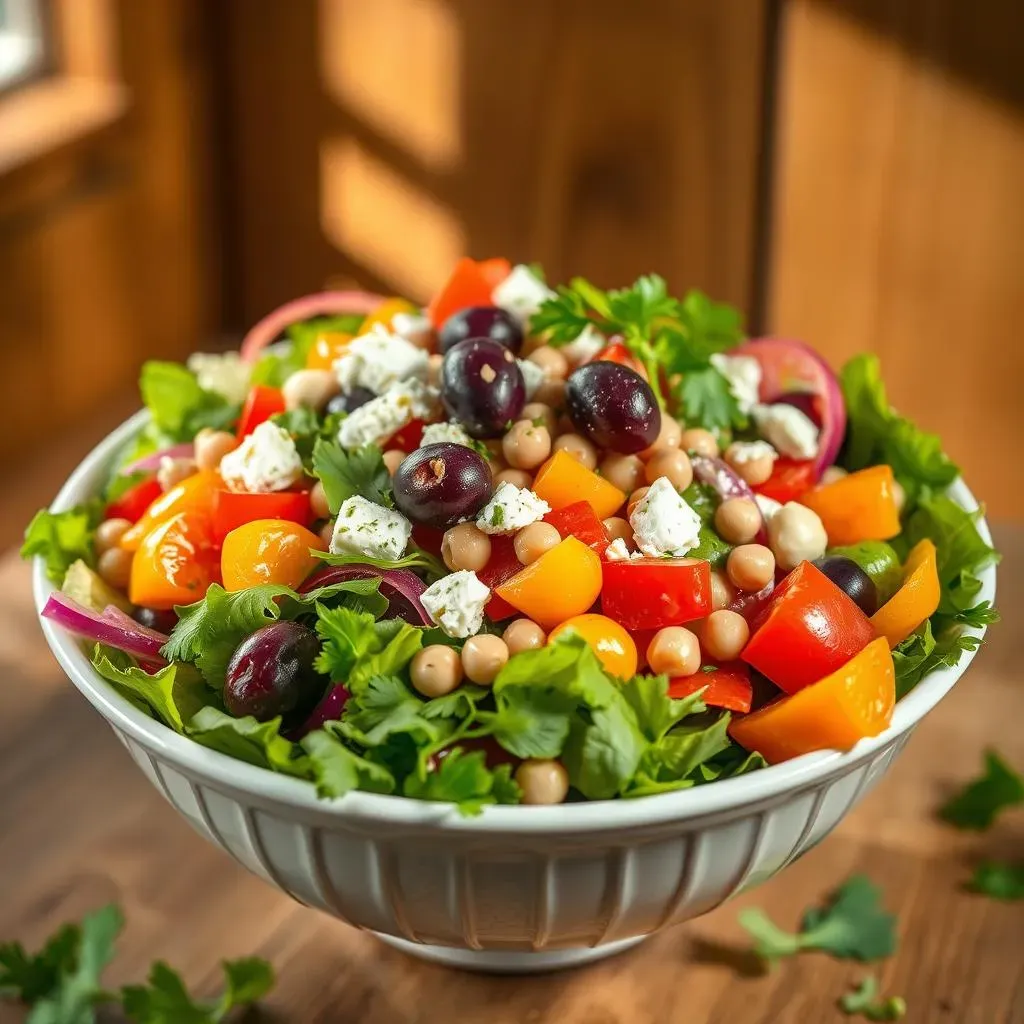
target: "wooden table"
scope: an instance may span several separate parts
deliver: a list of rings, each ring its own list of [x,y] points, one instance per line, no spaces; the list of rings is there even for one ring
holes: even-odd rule
[[[406,958],[366,935],[297,905],[248,874],[196,835],[134,768],[113,735],[66,681],[45,646],[31,606],[27,568],[10,555],[0,561],[0,934],[37,944],[61,922],[111,900],[123,905],[129,922],[109,982],[141,978],[152,960],[162,957],[180,969],[195,991],[209,995],[217,988],[220,958],[259,953],[275,963],[279,984],[254,1020],[301,1024],[433,1024],[705,1024],[825,1024],[846,1020],[834,1006],[836,997],[866,972],[858,965],[808,954],[761,975],[735,919],[741,906],[761,904],[783,925],[794,925],[802,909],[857,870],[884,886],[886,905],[900,916],[900,950],[880,970],[885,992],[906,996],[911,1024],[1000,1024],[1024,1021],[1024,904],[1002,904],[961,891],[976,858],[1024,855],[1024,813],[1009,814],[985,836],[962,835],[935,821],[934,809],[950,791],[976,773],[984,746],[995,745],[1016,765],[1024,766],[1024,692],[1015,650],[1023,603],[1024,531],[1004,531],[1000,602],[1004,619],[961,686],[923,724],[890,774],[829,839],[772,882],[699,920],[659,935],[626,955],[577,972],[533,978],[498,978],[456,973]],[[0,1022],[19,1020],[14,1010],[0,1009]]]

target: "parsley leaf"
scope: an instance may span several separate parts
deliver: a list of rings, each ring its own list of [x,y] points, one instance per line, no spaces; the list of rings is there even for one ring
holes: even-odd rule
[[[396,619],[376,621],[373,615],[340,607],[332,610],[318,605],[316,630],[324,642],[315,667],[336,682],[344,682],[352,695],[358,697],[365,684],[375,676],[390,676],[402,671],[422,647],[422,630]]]
[[[683,374],[674,391],[686,422],[696,422],[706,429],[714,431],[725,431],[734,425],[743,426],[746,421],[725,377],[714,367],[690,370]]]
[[[345,451],[337,442],[320,437],[313,446],[312,461],[313,472],[322,482],[331,512],[336,515],[342,503],[350,497],[359,496],[387,508],[394,508],[394,499],[390,475],[384,463],[381,450],[376,445],[368,445],[352,451]]]
[[[194,741],[209,748],[254,765],[301,778],[309,778],[309,766],[305,759],[298,755],[298,747],[280,734],[281,718],[277,717],[262,723],[251,716],[235,718],[212,706],[201,708],[189,724],[188,733]]]
[[[873,976],[866,976],[854,991],[848,992],[837,1001],[839,1008],[847,1015],[858,1014],[871,1022],[887,1022],[899,1020],[906,1016],[907,1009],[905,1001],[901,996],[893,996],[881,1001],[878,997],[878,982]]]
[[[454,728],[451,723],[440,718],[430,718],[427,713],[428,703],[424,701],[401,679],[395,676],[376,675],[371,677],[347,703],[339,731],[365,747],[380,746],[397,734],[406,733],[415,737],[420,746],[433,746],[452,735]]]
[[[139,384],[143,402],[150,411],[153,426],[171,442],[191,441],[201,428],[226,429],[238,418],[239,408],[217,393],[203,389],[192,372],[177,362],[147,361],[142,367]]]
[[[67,924],[60,928],[48,941],[38,954],[28,955],[20,942],[0,943],[0,994],[13,996],[22,1002],[30,1005],[54,990],[60,983],[62,976],[69,974],[74,970],[82,937],[81,928],[76,924]]]
[[[1012,768],[992,749],[985,752],[984,772],[944,805],[938,812],[943,819],[958,829],[983,831],[990,828],[1002,810],[1024,804],[1024,777]]]
[[[953,667],[957,664],[963,652],[976,649],[982,643],[976,636],[962,634],[956,625],[947,626],[938,638],[934,637],[931,621],[927,621],[893,650],[897,700],[911,691],[928,673],[941,666]]]
[[[840,959],[875,960],[891,955],[896,947],[895,917],[882,909],[879,902],[879,891],[865,876],[857,875],[852,877],[831,895],[824,907],[808,909],[803,918],[800,932],[793,934],[782,931],[758,908],[746,908],[739,914],[739,923],[755,940],[754,951],[765,960],[772,961],[808,950],[819,950]]]
[[[20,550],[21,557],[27,559],[39,554],[44,558],[48,578],[56,584],[60,584],[72,563],[82,559],[90,568],[96,564],[93,543],[93,533],[102,516],[102,508],[100,502],[91,502],[62,512],[52,512],[46,508],[37,512],[26,529],[23,545]]]
[[[995,899],[1012,901],[1024,899],[1024,863],[1010,864],[995,862],[987,862],[978,866],[967,887],[972,891],[983,894]]]
[[[318,795],[325,798],[338,798],[355,789],[385,794],[394,793],[396,786],[395,779],[385,767],[370,761],[348,748],[333,729],[337,723],[328,723],[326,728],[308,734],[302,741],[302,746],[308,756]]]
[[[518,786],[511,780],[511,766],[504,765],[493,771],[487,768],[483,751],[467,753],[460,748],[454,748],[445,756],[436,769],[421,776],[414,774],[405,779],[404,796],[425,800],[451,802],[458,805],[459,812],[466,816],[477,815],[487,804],[518,802]]]

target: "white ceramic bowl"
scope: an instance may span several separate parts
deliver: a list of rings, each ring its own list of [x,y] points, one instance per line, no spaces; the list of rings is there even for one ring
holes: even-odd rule
[[[886,771],[921,718],[949,691],[973,658],[968,652],[957,667],[933,673],[897,705],[890,728],[846,752],[818,752],[745,776],[686,791],[632,800],[543,807],[488,807],[480,817],[463,819],[450,806],[358,792],[330,802],[317,799],[312,785],[245,764],[182,738],[137,710],[97,676],[75,638],[44,619],[41,626],[52,651],[75,685],[105,718],[148,778],[195,828],[249,870],[309,906],[324,910],[413,954],[455,966],[499,971],[533,971],[576,965],[618,952],[660,929],[705,913],[730,897],[771,877],[825,837]],[[101,484],[116,453],[146,421],[141,413],[105,439],[74,472],[52,506],[62,510],[90,496]],[[35,599],[40,609],[52,589],[39,563],[34,574]],[[957,481],[950,494],[967,508],[977,505],[965,484]],[[985,572],[982,598],[995,599],[995,569]]]

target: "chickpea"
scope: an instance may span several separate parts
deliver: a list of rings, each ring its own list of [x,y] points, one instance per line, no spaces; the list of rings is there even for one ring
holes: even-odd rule
[[[603,525],[611,541],[622,539],[631,550],[635,549],[633,534],[633,530],[630,524],[626,519],[616,516],[603,520]]]
[[[325,489],[321,481],[318,479],[311,489],[309,494],[311,510],[315,519],[324,519],[329,518],[331,514]]]
[[[507,626],[502,636],[512,655],[528,650],[539,649],[545,645],[547,638],[545,632],[536,622],[526,618],[521,618],[515,620]]]
[[[768,520],[768,539],[778,565],[785,571],[789,571],[805,560],[812,561],[824,555],[828,541],[827,534],[820,518],[814,511],[796,502],[788,502]]]
[[[234,434],[224,431],[213,430],[212,428],[203,428],[196,436],[194,442],[194,457],[198,470],[214,470],[218,468],[223,457],[237,446],[237,441]]]
[[[331,371],[324,369],[300,369],[286,379],[281,389],[286,409],[291,410],[306,406],[318,411],[323,408],[332,397],[340,392],[340,388],[337,379]]]
[[[557,529],[550,524],[541,521],[529,525],[519,530],[514,539],[514,549],[517,557],[523,565],[529,565],[538,560],[541,556],[555,547],[562,539]]]
[[[693,478],[692,464],[687,453],[681,449],[667,448],[655,453],[646,464],[645,475],[648,485],[661,477],[666,477],[677,489],[684,490],[689,486]]]
[[[197,472],[197,464],[193,458],[173,458],[165,455],[161,460],[156,476],[157,481],[164,492],[168,491]]]
[[[661,424],[658,435],[655,440],[650,446],[639,453],[641,458],[646,460],[652,457],[656,452],[671,448],[679,448],[682,434],[682,428],[677,420],[663,412],[661,419]]]
[[[429,384],[437,386],[439,382],[441,366],[444,358],[439,354],[436,353],[429,356],[427,370],[427,380]]]
[[[726,608],[731,604],[735,597],[735,589],[725,573],[718,570],[711,570],[711,596],[713,609],[718,610]]]
[[[714,518],[715,528],[724,540],[731,544],[745,544],[754,540],[762,526],[762,517],[757,505],[751,498],[736,498],[724,499],[715,511]]]
[[[541,402],[535,402],[526,403],[521,414],[521,419],[530,421],[536,424],[545,426],[551,436],[555,433],[557,418],[551,407]]]
[[[503,469],[494,475],[494,484],[495,488],[504,482],[508,482],[519,488],[531,488],[533,483],[533,477],[527,471],[516,469]]]
[[[719,661],[733,661],[739,657],[749,638],[750,632],[746,619],[739,613],[723,609],[713,611],[705,621],[702,633],[704,648],[710,657]]]
[[[716,438],[709,431],[701,429],[691,429],[683,432],[680,439],[680,446],[682,450],[713,458],[718,456],[720,450]]]
[[[323,550],[329,551],[333,538],[333,534],[335,526],[335,519],[329,519],[321,528],[319,532],[319,536],[323,546]]]
[[[646,654],[648,666],[653,673],[674,676],[687,676],[695,674],[699,670],[701,662],[700,645],[697,637],[691,630],[678,626],[670,626],[659,629],[650,642]]]
[[[502,451],[509,465],[517,469],[534,469],[546,460],[551,453],[551,435],[545,426],[535,426],[530,420],[522,419],[515,423],[502,440]]]
[[[111,518],[100,523],[94,534],[94,547],[98,556],[106,551],[117,547],[122,537],[133,524],[128,519],[120,518]]]
[[[627,517],[631,517],[634,509],[635,505],[639,503],[648,492],[650,488],[645,486],[637,489],[630,494],[627,505]]]
[[[404,451],[397,449],[393,449],[386,451],[383,455],[383,460],[389,474],[393,476],[400,464],[403,462],[407,455]]]
[[[514,777],[522,792],[522,803],[529,805],[552,805],[562,803],[568,794],[569,784],[568,775],[563,765],[557,760],[528,759],[522,762],[516,770]]]
[[[587,439],[575,433],[566,433],[556,439],[554,443],[554,450],[566,452],[588,469],[593,470],[597,465],[597,454],[595,446]]]
[[[771,477],[776,457],[770,446],[763,442],[737,442],[730,445],[724,456],[726,463],[747,483],[752,486],[763,484]]]
[[[563,380],[544,380],[533,395],[535,402],[544,404],[557,411],[565,407],[565,384]]]
[[[446,565],[451,571],[470,570],[475,572],[486,566],[491,554],[491,538],[472,522],[464,522],[450,528],[444,534],[441,547],[441,556]]]
[[[463,668],[459,653],[448,646],[436,644],[422,649],[414,657],[410,665],[410,677],[412,685],[418,692],[429,699],[444,696],[457,688],[463,680]]]
[[[508,660],[510,655],[509,648],[503,639],[495,635],[481,634],[470,638],[465,642],[461,655],[462,665],[466,678],[479,685],[490,685]]]
[[[549,380],[563,380],[568,375],[569,369],[568,361],[562,352],[548,345],[544,345],[534,350],[527,356],[528,360],[543,369]]]
[[[643,480],[645,467],[643,462],[638,456],[615,453],[610,453],[600,462],[600,472],[603,477],[624,492],[629,493],[635,489]]]
[[[837,465],[827,467],[822,475],[820,482],[823,486],[834,483],[844,478],[848,475],[848,471]]]
[[[775,570],[775,557],[771,549],[759,544],[749,544],[736,547],[729,554],[726,567],[730,582],[740,590],[754,592],[761,590],[772,580]]]
[[[97,561],[97,572],[102,579],[111,586],[122,590],[128,587],[130,578],[133,559],[133,553],[120,548],[115,547],[102,552]]]

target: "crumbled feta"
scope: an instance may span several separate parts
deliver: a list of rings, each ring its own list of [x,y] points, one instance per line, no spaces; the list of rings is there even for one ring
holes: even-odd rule
[[[716,353],[710,357],[711,364],[728,380],[730,392],[737,401],[740,411],[748,415],[759,401],[759,389],[762,377],[761,365],[756,358],[749,356],[732,356]]]
[[[774,499],[760,494],[755,494],[754,499],[759,509],[766,524],[782,507],[782,504]]]
[[[399,381],[410,379],[426,380],[430,358],[426,351],[397,334],[392,333],[380,324],[375,324],[370,332],[354,339],[333,364],[333,369],[343,392],[348,394],[356,387],[364,387],[380,395]]]
[[[433,338],[433,327],[431,321],[425,316],[421,314],[399,312],[391,319],[391,328],[394,333],[420,348],[428,348]]]
[[[755,423],[759,431],[781,454],[794,459],[807,460],[815,457],[818,453],[818,444],[819,432],[815,424],[797,407],[784,403],[768,405],[756,405],[752,411]]]
[[[223,456],[220,465],[220,473],[229,488],[236,491],[259,492],[272,492],[288,489],[303,477],[303,465],[293,440],[287,431],[270,421],[265,421],[257,426],[241,443],[236,449]]]
[[[629,519],[637,546],[643,554],[651,557],[672,556],[681,556],[698,544],[701,525],[700,517],[679,494],[667,477],[658,477],[643,497],[634,507]]]
[[[232,403],[240,403],[245,400],[249,389],[250,369],[237,352],[228,352],[223,354],[209,353],[194,353],[187,358],[187,367],[196,377],[197,381],[202,388],[220,395]]]
[[[738,465],[744,465],[768,457],[774,463],[778,456],[776,449],[766,441],[758,440],[754,441],[738,441],[729,446],[729,460]]]
[[[357,495],[345,500],[341,505],[335,524],[330,547],[331,553],[348,553],[368,556],[377,559],[396,560],[402,556],[408,544],[412,530],[411,522],[401,513],[388,509]]]
[[[411,379],[396,383],[383,394],[354,410],[341,422],[336,439],[343,448],[352,449],[385,441],[413,419],[433,419],[437,408],[437,391],[417,380]]]
[[[511,534],[539,520],[550,511],[550,506],[528,488],[520,488],[508,482],[502,482],[479,514],[476,521],[479,528],[487,534]]]
[[[609,561],[623,561],[643,557],[642,552],[631,552],[626,544],[625,540],[620,537],[611,542],[605,550],[605,558]]]
[[[490,591],[472,571],[462,570],[446,576],[429,586],[420,596],[421,603],[431,618],[447,635],[457,638],[464,638],[477,634],[482,627],[484,608],[490,597]]]
[[[473,441],[461,424],[456,421],[445,422],[429,424],[424,428],[420,447],[440,443],[453,443],[473,448]]]
[[[542,367],[530,360],[518,359],[517,364],[523,377],[525,388],[526,402],[531,401],[537,390],[546,379],[546,374]]]
[[[587,325],[576,339],[561,347],[561,351],[572,365],[581,365],[594,357],[607,343],[607,339],[591,325]]]
[[[492,299],[495,304],[509,312],[525,325],[531,316],[538,312],[542,303],[547,299],[555,297],[555,293],[550,289],[526,265],[517,265],[503,281],[493,290]]]

